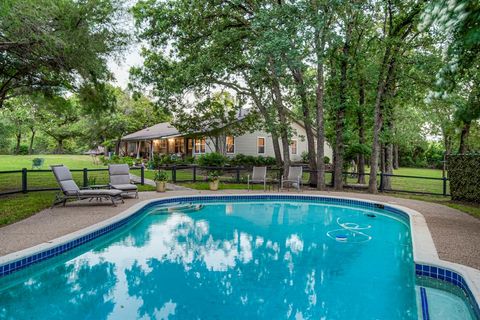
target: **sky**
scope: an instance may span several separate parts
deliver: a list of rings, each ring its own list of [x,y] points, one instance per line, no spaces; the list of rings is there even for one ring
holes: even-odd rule
[[[123,55],[123,59],[121,61],[117,61],[111,58],[108,62],[109,69],[113,73],[116,80],[112,84],[119,86],[124,89],[127,87],[129,80],[129,69],[133,66],[140,66],[143,64],[143,60],[140,54],[141,49],[141,45],[138,43],[132,43],[128,49]],[[130,32],[134,32],[135,28],[133,15],[129,12],[124,16],[124,20],[121,22],[127,30],[130,30]],[[126,7],[129,8],[133,7],[136,4],[137,0],[126,0]]]
[[[125,52],[124,57],[121,61],[116,61],[112,59],[108,61],[108,65],[111,72],[113,73],[116,80],[113,84],[119,86],[125,90],[129,81],[129,69],[133,66],[141,66],[143,62],[143,59],[140,55],[140,51],[141,47],[139,43],[131,46],[127,52]]]

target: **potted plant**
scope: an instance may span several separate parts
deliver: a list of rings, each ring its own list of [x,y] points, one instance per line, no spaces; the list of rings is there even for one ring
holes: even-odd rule
[[[165,192],[166,190],[166,183],[168,180],[168,176],[167,172],[163,170],[158,170],[160,171],[157,171],[154,177],[154,180],[156,184],[156,191],[159,192]]]
[[[209,186],[210,190],[215,191],[217,191],[219,188],[219,177],[220,175],[218,171],[211,171],[209,174]]]

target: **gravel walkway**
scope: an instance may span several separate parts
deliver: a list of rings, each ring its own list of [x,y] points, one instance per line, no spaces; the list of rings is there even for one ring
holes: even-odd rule
[[[0,228],[0,256],[39,244],[78,230],[109,218],[121,212],[134,204],[144,200],[169,196],[201,194],[211,194],[211,191],[183,190],[177,190],[161,194],[153,192],[141,192],[138,199],[126,199],[124,204],[113,207],[106,203],[99,204],[94,202],[82,201],[69,203],[66,207],[56,207],[52,209],[46,209],[33,216],[13,224]],[[304,194],[320,194],[336,196],[342,196],[373,200],[400,205],[416,210],[424,215],[431,233],[440,258],[449,261],[480,269],[480,250],[476,246],[480,244],[480,220],[454,209],[441,205],[414,200],[397,198],[389,196],[358,193],[305,191]],[[244,190],[225,190],[216,192],[214,194],[238,194],[249,193]]]

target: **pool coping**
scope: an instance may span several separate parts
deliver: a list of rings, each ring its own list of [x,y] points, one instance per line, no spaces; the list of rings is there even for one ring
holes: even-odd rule
[[[449,277],[448,281],[462,288],[466,293],[470,292],[477,308],[480,304],[480,270],[459,264],[442,260],[439,257],[428,226],[424,217],[420,212],[403,206],[377,201],[351,197],[294,193],[285,194],[271,193],[252,193],[250,194],[195,195],[174,196],[145,200],[134,205],[113,217],[66,235],[41,244],[0,257],[0,277],[7,275],[35,263],[38,256],[38,262],[45,260],[57,255],[56,249],[61,247],[58,254],[68,251],[126,224],[132,219],[144,208],[155,203],[171,203],[178,199],[214,199],[260,197],[270,197],[274,199],[302,198],[307,199],[311,198],[352,201],[358,203],[369,204],[373,207],[380,206],[393,213],[397,210],[407,215],[410,223],[414,261],[417,275],[423,275],[446,281],[445,272],[450,271],[464,278],[453,283]],[[6,266],[16,262],[17,267],[10,272],[5,271]],[[31,257],[35,257],[35,262],[31,262]],[[85,238],[84,240],[76,242],[79,238]],[[21,267],[24,260],[26,265]],[[466,288],[462,287],[463,280]],[[443,269],[441,277],[439,271]]]

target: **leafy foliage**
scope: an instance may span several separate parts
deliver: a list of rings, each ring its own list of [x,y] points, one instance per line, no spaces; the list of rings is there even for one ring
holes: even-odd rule
[[[0,53],[2,57],[0,61],[0,108],[4,101],[14,96],[36,92],[50,93],[78,89],[83,86],[98,85],[102,82],[110,79],[111,75],[107,67],[106,58],[115,55],[126,46],[128,37],[120,22],[125,11],[121,1],[101,0],[84,0],[80,1],[66,0],[5,0],[0,3]]]

